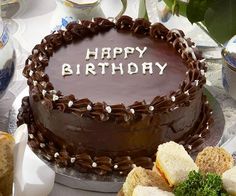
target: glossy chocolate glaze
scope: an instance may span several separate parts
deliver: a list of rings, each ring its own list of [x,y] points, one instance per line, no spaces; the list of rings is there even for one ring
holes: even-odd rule
[[[194,125],[200,114],[202,99],[201,101],[202,91],[199,91],[196,96],[196,99],[192,101],[188,107],[182,107],[170,113],[163,113],[145,117],[141,120],[134,120],[128,123],[114,123],[113,121],[109,121],[104,122],[82,117],[71,113],[65,113],[58,111],[48,111],[40,102],[36,102],[30,97],[30,104],[32,109],[35,122],[41,124],[59,138],[72,147],[74,153],[82,152],[86,152],[93,156],[97,155],[99,156],[103,155],[112,157],[129,155],[130,156],[150,156],[154,154],[159,144],[172,140],[179,141]]]
[[[130,105],[137,101],[144,100],[149,104],[156,95],[166,95],[177,89],[186,76],[187,69],[184,64],[180,56],[175,54],[175,49],[165,41],[161,40],[154,40],[149,37],[139,36],[135,35],[130,32],[123,32],[117,33],[117,29],[112,29],[107,32],[98,34],[98,35],[81,40],[68,46],[62,47],[50,58],[49,63],[50,66],[46,67],[45,73],[49,75],[50,79],[56,90],[60,90],[65,95],[73,94],[76,98],[87,98],[94,102],[105,102],[108,104],[122,103],[126,105]],[[101,49],[104,47],[109,47],[113,50],[116,46],[121,48],[130,47],[136,48],[137,46],[141,48],[147,46],[147,51],[144,53],[143,58],[139,58],[139,54],[136,50],[135,54],[130,54],[127,59],[124,59],[124,54],[118,55],[116,59],[101,59]],[[121,75],[119,71],[114,75],[110,74],[112,73],[111,66],[107,69],[104,75],[101,74],[101,67],[96,67],[97,74],[85,76],[85,63],[92,63],[96,66],[100,62],[105,62],[118,64],[123,62],[124,71],[124,75]],[[62,77],[62,64],[69,63],[74,70],[74,74],[70,76]],[[142,74],[142,62],[152,62],[153,64],[153,74]],[[89,62],[85,60],[87,48],[91,50],[98,47],[98,59],[95,60],[92,56]],[[127,73],[127,63],[133,62],[137,64],[139,68],[139,73],[131,75]],[[163,75],[159,75],[160,69],[154,65],[155,62],[158,62],[162,65],[168,63]],[[80,63],[81,69],[81,74],[76,76],[76,65]]]

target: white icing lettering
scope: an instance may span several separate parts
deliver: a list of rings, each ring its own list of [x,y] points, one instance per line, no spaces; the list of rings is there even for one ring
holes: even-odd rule
[[[88,75],[93,74],[91,75],[96,75],[98,67],[102,68],[100,73],[103,75],[109,70],[111,70],[107,68],[111,67],[112,73],[112,75],[119,71],[122,76],[124,73],[123,64],[121,63],[118,64],[105,62],[101,62],[97,64],[89,63],[85,65],[85,74]],[[144,74],[144,75],[148,73],[151,74],[153,74],[153,63],[151,62],[144,62],[141,64],[142,68],[142,74]],[[137,74],[139,70],[139,66],[135,63],[133,62],[131,62],[127,64],[127,73],[130,75]],[[74,73],[70,64],[63,64],[62,67],[62,75],[64,76],[71,75]],[[155,64],[159,69],[159,75],[163,75],[164,73],[165,68],[167,67],[167,63],[166,63],[163,65],[158,62],[155,63]],[[77,67],[76,74],[79,75],[81,74],[81,68],[80,64],[77,64],[76,67]],[[36,86],[36,81],[35,84]]]
[[[111,62],[107,61],[107,62],[88,63],[84,65],[77,64],[76,66],[77,70],[73,70],[71,65],[66,63],[62,65],[62,75],[64,76],[73,74],[73,71],[76,72],[76,75],[80,75],[82,71],[87,75],[95,75],[98,73],[105,75],[109,71],[113,75],[117,74],[124,75],[124,73],[131,75],[140,73],[145,75],[148,74],[153,74],[156,69],[159,75],[163,75],[166,67],[167,67],[167,63],[153,62],[143,62],[139,64],[135,62],[124,62],[126,63],[123,68],[123,62],[119,63]],[[134,57],[143,58],[148,48],[145,46],[141,47],[137,46],[138,47],[115,47],[113,48],[107,47],[91,49],[87,48],[87,51],[85,59],[88,60],[92,60],[100,58],[105,61],[110,59],[114,59],[122,55],[126,59],[130,57]],[[201,70],[201,74],[204,75],[204,70]],[[29,72],[29,75],[33,75],[33,72]],[[198,82],[195,83],[198,85]]]
[[[133,74],[138,73],[138,68],[137,64],[136,64],[132,62],[128,64],[128,74],[132,75]]]
[[[73,70],[71,69],[71,65],[70,64],[66,64],[66,63],[62,65],[62,76],[72,75],[73,74]]]
[[[77,70],[76,74],[79,75],[80,75],[80,64],[77,64]]]
[[[116,47],[113,49],[113,59],[116,59],[117,55],[118,55],[122,54],[123,50],[122,48]]]
[[[86,58],[84,59],[89,60],[90,60],[90,56],[94,56],[94,59],[97,59],[98,57],[98,48],[95,48],[95,51],[90,51],[90,49],[87,49]]]
[[[149,63],[146,62],[142,63],[142,72],[145,76],[146,74],[147,70],[150,74],[153,74],[153,70],[152,63]]]
[[[91,75],[96,75],[95,66],[95,65],[91,63],[87,63],[89,64],[86,64],[86,74],[85,72],[86,75],[93,74]]]
[[[105,73],[105,68],[109,66],[109,63],[105,62],[106,63],[98,63],[98,67],[99,65],[102,69],[101,74],[104,75]]]
[[[122,65],[123,67],[122,63],[119,63],[119,67],[118,65],[117,67],[115,63],[110,64],[112,65],[112,75],[116,74],[116,71],[120,71],[120,74],[123,75],[124,73],[123,69]]]
[[[124,50],[125,54],[124,55],[124,59],[127,59],[128,58],[128,54],[133,54],[134,52],[134,48],[132,47],[125,47]]]
[[[143,58],[143,55],[147,49],[146,45],[143,49],[142,51],[139,47],[136,47],[136,49],[139,53],[139,58]]]
[[[111,48],[102,48],[101,60],[102,59],[106,58],[105,57],[105,55],[107,59],[111,59],[111,53],[110,55],[111,51]]]
[[[167,66],[167,64],[166,62],[163,66],[158,62],[157,62],[154,64],[160,68],[160,70],[159,75],[163,75],[164,70]]]

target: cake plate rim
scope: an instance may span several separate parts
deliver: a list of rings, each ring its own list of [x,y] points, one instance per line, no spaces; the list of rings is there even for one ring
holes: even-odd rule
[[[120,189],[124,181],[125,177],[121,177],[112,175],[106,176],[100,176],[95,174],[81,173],[73,169],[69,168],[61,168],[43,158],[43,156],[34,152],[44,163],[54,170],[56,175],[55,178],[55,182],[67,186],[71,188],[84,190],[89,191],[101,192],[106,193],[117,193]],[[204,86],[204,93],[207,97],[209,104],[213,111],[213,116],[214,122],[210,129],[210,136],[206,137],[206,142],[204,142],[203,146],[216,146],[220,145],[222,138],[224,130],[225,124],[225,120],[223,112],[221,107],[219,103],[209,90]],[[12,106],[9,116],[9,121],[8,132],[13,133],[16,129],[16,123],[17,119],[16,119],[18,111],[21,105],[21,101],[24,96],[28,96],[28,87],[26,87],[16,98]]]

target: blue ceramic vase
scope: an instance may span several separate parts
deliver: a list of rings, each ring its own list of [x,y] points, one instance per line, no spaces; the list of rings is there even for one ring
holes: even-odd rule
[[[15,52],[11,41],[9,38],[9,33],[6,26],[3,25],[0,20],[0,99],[4,95],[12,79],[14,74],[15,64]]]
[[[224,88],[229,95],[234,99],[236,100],[236,34],[227,44],[223,50],[222,51],[223,62],[222,73],[222,79]]]

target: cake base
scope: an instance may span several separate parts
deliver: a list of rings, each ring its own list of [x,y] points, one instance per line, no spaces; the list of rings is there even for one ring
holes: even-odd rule
[[[124,181],[125,177],[115,175],[101,176],[95,174],[85,173],[81,173],[72,168],[61,168],[52,162],[47,161],[43,156],[38,153],[36,153],[38,157],[54,170],[56,173],[56,182],[67,186],[73,188],[86,190],[93,191],[110,193],[113,192],[118,192],[122,186]],[[209,104],[213,111],[213,116],[214,122],[210,128],[209,133],[205,138],[205,143],[204,141],[203,147],[208,146],[214,146],[219,144],[224,130],[224,126],[225,122],[223,113],[219,103],[216,100],[207,89],[204,89],[204,93],[207,97]],[[21,100],[23,97],[28,95],[28,88],[26,88],[16,99],[15,103],[17,103],[17,107],[15,106],[14,108],[20,108],[21,104]],[[11,126],[11,130],[8,131],[14,133],[15,127]],[[194,157],[199,151],[195,151],[192,155]],[[16,116],[13,117],[16,119]]]

